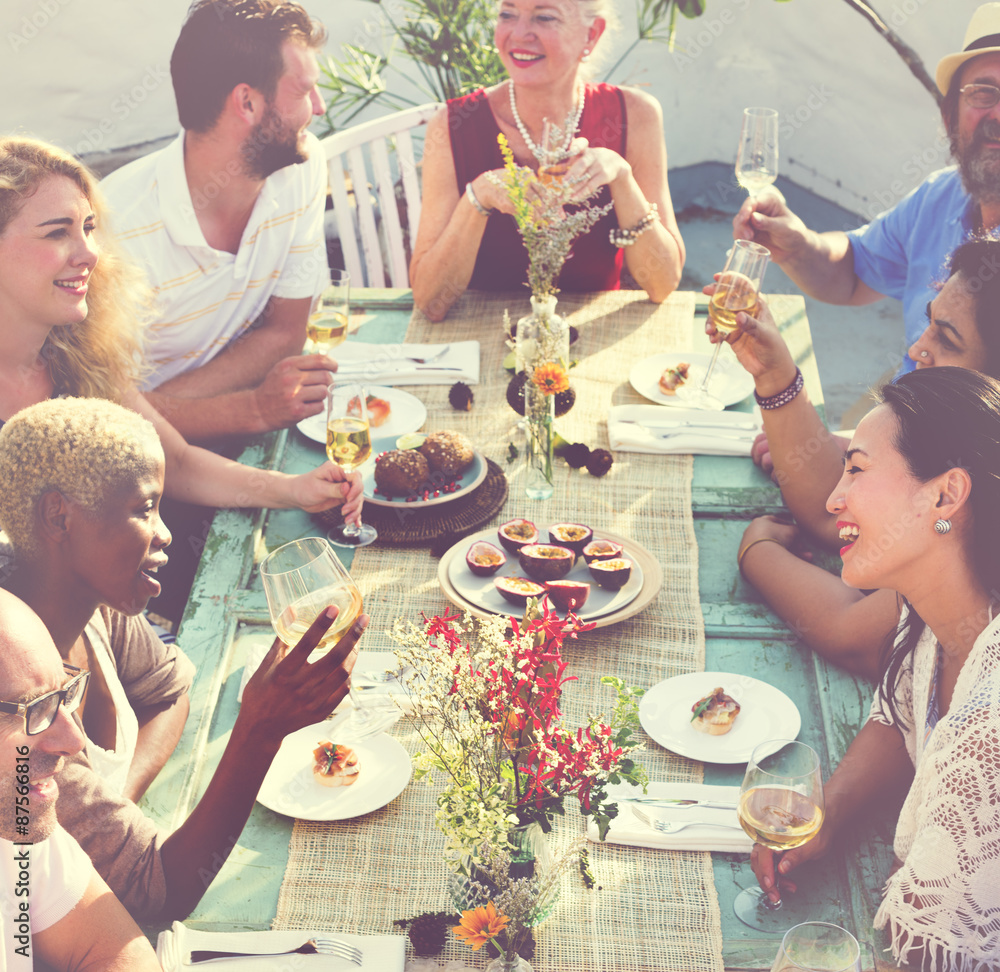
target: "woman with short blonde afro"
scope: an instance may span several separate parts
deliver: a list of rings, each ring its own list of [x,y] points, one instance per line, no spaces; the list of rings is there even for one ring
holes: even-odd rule
[[[246,506],[302,509],[314,513],[342,504],[346,517],[357,520],[363,495],[360,477],[328,462],[309,473],[296,476],[249,468],[189,444],[139,392],[134,384],[141,370],[138,335],[149,294],[134,270],[119,257],[102,229],[105,209],[92,174],[68,153],[33,138],[0,137],[0,421],[8,420],[23,408],[60,395],[85,395],[120,402],[151,421],[161,440],[166,458],[166,494],[176,499],[214,507]]]

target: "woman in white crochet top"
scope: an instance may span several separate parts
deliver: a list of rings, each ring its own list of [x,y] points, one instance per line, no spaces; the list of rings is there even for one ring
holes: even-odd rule
[[[863,817],[870,804],[895,788],[907,793],[893,841],[897,863],[887,881],[875,925],[890,928],[895,959],[926,972],[978,972],[1000,968],[1000,617],[1000,381],[967,370],[940,366],[908,374],[882,390],[882,402],[859,425],[846,456],[844,474],[827,502],[842,535],[843,580],[853,588],[888,588],[902,597],[901,622],[883,657],[883,677],[868,720],[826,785],[826,817],[818,838],[781,856],[755,844],[751,862],[762,887],[775,902],[783,891],[795,891],[794,868],[830,849],[841,830]]]

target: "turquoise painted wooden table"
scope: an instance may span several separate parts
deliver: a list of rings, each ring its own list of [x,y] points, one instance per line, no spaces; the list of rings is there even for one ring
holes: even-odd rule
[[[804,719],[800,737],[820,751],[828,774],[864,720],[871,687],[829,667],[806,650],[737,575],[736,552],[746,522],[757,514],[784,510],[778,490],[747,459],[704,456],[695,460],[692,502],[699,553],[699,585],[706,632],[706,670],[742,672],[772,683],[794,699]],[[318,531],[315,521],[300,511],[222,511],[213,523],[178,638],[198,668],[191,699],[191,713],[180,747],[144,800],[146,811],[168,828],[183,820],[202,793],[221,754],[236,714],[238,685],[248,647],[273,638],[256,565],[261,550]],[[215,877],[189,924],[215,930],[268,928],[275,913],[293,821],[256,806],[245,829],[232,835],[233,850],[226,862],[205,862],[206,878]],[[802,893],[816,901],[815,918],[837,922],[871,940],[871,922],[886,869],[891,829],[882,821],[841,858],[827,862],[803,883]],[[732,915],[732,899],[741,888],[755,883],[745,856],[714,854],[713,865],[722,916],[726,968],[769,968],[778,941],[746,928]],[[352,301],[354,317],[363,316],[365,342],[401,341],[413,306],[410,291],[363,291]],[[264,467],[300,472],[321,462],[321,449],[293,430],[260,437],[249,446],[243,460]],[[806,380],[811,399],[822,409],[822,395],[802,299],[795,297],[774,298],[773,310]],[[743,767],[706,766],[707,783],[739,784]],[[709,347],[703,332],[703,302],[691,322],[696,350]]]

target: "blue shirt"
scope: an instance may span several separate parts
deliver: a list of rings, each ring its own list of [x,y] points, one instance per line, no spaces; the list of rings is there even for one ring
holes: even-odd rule
[[[861,281],[877,292],[901,300],[903,304],[905,332],[908,346],[912,345],[927,326],[926,305],[937,294],[936,286],[947,280],[947,261],[952,252],[969,237],[975,227],[975,204],[963,187],[957,165],[934,173],[890,210],[882,213],[868,224],[848,233],[854,255],[854,269]],[[914,363],[905,356],[900,373],[914,369]]]

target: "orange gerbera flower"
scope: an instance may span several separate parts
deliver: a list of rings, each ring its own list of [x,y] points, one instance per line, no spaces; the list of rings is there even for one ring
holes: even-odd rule
[[[459,925],[452,928],[453,933],[459,938],[464,940],[473,950],[477,950],[500,933],[509,922],[509,918],[498,913],[493,903],[489,902],[485,907],[481,906],[469,911],[463,911]]]
[[[546,363],[535,368],[533,374],[533,382],[544,394],[549,395],[565,391],[569,386],[569,380],[566,370],[560,365],[556,363]]]

